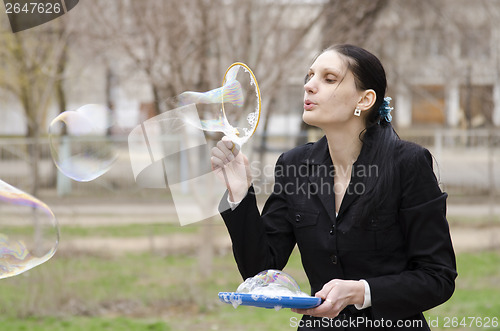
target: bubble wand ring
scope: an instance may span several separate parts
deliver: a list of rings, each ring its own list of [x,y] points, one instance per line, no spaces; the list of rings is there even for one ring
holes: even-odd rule
[[[255,88],[258,101],[257,102],[257,107],[256,111],[257,115],[256,121],[252,131],[248,138],[250,138],[255,132],[258,126],[260,120],[261,110],[261,95],[259,86],[256,78],[253,72],[250,67],[245,64],[241,62],[235,62],[228,67],[225,72],[222,84],[223,88],[228,81],[227,77],[233,67],[239,66],[243,67],[249,74],[251,77],[251,81],[255,84]],[[223,117],[227,119],[226,113],[224,105],[224,93],[222,93],[222,109]]]
[[[222,90],[231,81],[236,78],[229,76],[233,74],[233,69],[237,67],[242,67],[250,76],[250,85],[254,85],[257,99],[257,104],[255,110],[250,114],[257,114],[253,119],[247,118],[248,123],[253,125],[250,134],[246,133],[246,139],[242,139],[241,145],[252,136],[255,132],[258,126],[260,120],[261,108],[261,97],[260,90],[258,85],[257,80],[252,70],[245,64],[241,62],[235,62],[228,67],[224,75],[222,86]],[[227,188],[228,187],[231,200],[235,201],[231,193],[229,182],[226,172],[224,168],[222,168],[222,171]],[[222,96],[222,115],[225,120],[229,125],[229,121],[227,120],[224,98],[226,94],[223,91]],[[231,154],[236,149],[236,143],[232,142]],[[239,135],[238,131],[235,127],[235,132],[238,137]],[[243,107],[244,101],[242,105]]]

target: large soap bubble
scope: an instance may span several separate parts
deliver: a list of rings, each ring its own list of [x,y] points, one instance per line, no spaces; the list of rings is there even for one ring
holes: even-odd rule
[[[200,114],[200,120],[189,124],[193,125],[204,131],[222,132],[241,147],[254,133],[258,125],[260,116],[261,104],[260,91],[255,76],[248,66],[240,62],[236,62],[227,69],[223,78],[223,86],[206,92],[196,92],[188,91],[183,93],[178,96],[178,106],[184,106],[190,104],[195,104]]]
[[[4,278],[14,276],[37,266],[45,262],[53,256],[57,248],[59,237],[59,232],[57,222],[53,213],[45,203],[18,189],[0,180],[0,278]]]
[[[220,132],[227,136],[236,144],[243,146],[255,132],[260,119],[261,103],[260,93],[256,79],[250,68],[243,63],[237,62],[228,67],[222,80],[222,86],[208,91],[199,92],[187,91],[174,98],[164,101],[169,110],[145,121],[133,129],[128,136],[129,152],[134,178],[139,186],[149,188],[169,188],[181,225],[189,224],[218,215],[217,202],[227,187],[219,182],[215,173],[210,166],[210,145],[221,138],[205,132]]]
[[[118,157],[118,152],[113,138],[109,136],[110,130],[114,127],[113,123],[111,111],[104,106],[96,104],[89,104],[79,108],[74,111],[67,111],[60,114],[52,121],[49,128],[50,146],[53,159],[58,169],[66,176],[76,181],[83,182],[87,182],[95,179],[106,173],[111,167]]]

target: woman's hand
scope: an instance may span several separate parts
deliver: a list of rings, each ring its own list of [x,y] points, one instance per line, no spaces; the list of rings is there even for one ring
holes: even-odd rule
[[[248,159],[230,139],[224,136],[211,151],[211,162],[212,168],[216,174],[227,186],[229,193],[229,197],[231,201],[236,202],[241,201],[245,196],[251,183],[251,174]]]
[[[324,300],[322,304],[314,308],[308,309],[291,309],[296,313],[318,317],[324,317],[333,318],[337,317],[342,310],[347,306],[351,304],[358,304],[362,305],[364,301],[364,285],[361,281],[345,280],[334,279],[324,285],[322,289],[315,294],[315,297],[319,297]]]

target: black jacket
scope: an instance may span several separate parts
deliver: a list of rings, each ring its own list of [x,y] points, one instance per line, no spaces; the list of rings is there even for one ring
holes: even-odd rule
[[[338,216],[335,215],[333,170],[326,137],[316,142],[297,147],[281,155],[276,163],[274,191],[267,200],[261,216],[258,210],[253,187],[235,210],[228,209],[227,198],[223,197],[220,207],[221,213],[232,239],[234,256],[243,279],[253,276],[264,269],[283,269],[295,245],[299,248],[304,268],[310,283],[312,295],[331,279],[365,280],[370,284],[372,307],[360,311],[349,305],[338,318],[347,320],[361,317],[373,321],[386,321],[384,325],[391,323],[395,329],[404,329],[395,325],[399,321],[406,320],[421,323],[421,327],[414,326],[405,330],[429,330],[422,312],[438,305],[450,298],[454,290],[454,281],[457,275],[455,258],[446,217],[446,193],[441,192],[432,168],[432,158],[428,150],[412,143],[399,140],[394,157],[396,166],[389,195],[375,215],[363,220],[357,219],[357,210],[362,207],[355,204],[364,188],[363,177],[377,175],[376,168],[366,163],[364,146],[353,167],[351,180],[343,199]],[[303,326],[300,330],[331,330],[330,324],[311,323],[315,319],[304,315]],[[358,330],[369,330],[370,323],[364,326],[358,325]],[[346,330],[352,329],[352,324],[336,324],[347,326]]]

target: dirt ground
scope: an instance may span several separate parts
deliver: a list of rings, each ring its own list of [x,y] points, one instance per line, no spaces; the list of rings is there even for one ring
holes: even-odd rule
[[[199,234],[176,234],[168,236],[137,237],[133,238],[83,238],[73,239],[65,241],[63,237],[60,243],[59,250],[63,250],[67,249],[79,251],[106,252],[113,254],[147,251],[169,254],[188,253],[194,251],[198,248],[201,239]],[[479,228],[459,226],[451,228],[452,239],[456,253],[496,249],[500,249],[500,226],[485,227]],[[218,231],[217,235],[213,238],[215,250],[220,253],[231,251],[231,244],[229,234]]]
[[[212,240],[216,252],[222,253],[231,251],[231,242],[220,217],[214,221],[204,221],[194,225],[201,228],[199,233],[174,234],[161,236],[154,235],[130,238],[105,238],[93,237],[67,239],[61,238],[59,249],[64,250],[68,249],[80,251],[109,252],[114,254],[143,251],[161,252],[165,254],[187,253],[196,251],[200,242],[206,243],[207,240]],[[64,204],[53,207],[61,228],[67,225],[89,226],[110,225],[116,226],[130,224],[175,223],[175,209],[172,205],[164,204],[137,204],[131,203],[122,205],[111,204],[79,205]],[[482,224],[474,225],[456,224],[451,222],[450,229],[456,253],[493,249],[500,249],[500,222],[494,222],[488,225]],[[452,219],[457,216],[464,217],[483,217],[493,214],[498,218],[500,211],[498,205],[494,208],[478,205],[450,205],[448,209],[448,218]],[[206,235],[207,231],[202,229],[207,226],[211,227],[209,236]]]
[[[464,252],[468,252],[495,249],[500,249],[500,228],[499,224],[494,226],[471,227],[457,226],[451,227],[451,234],[455,250],[457,253]]]

